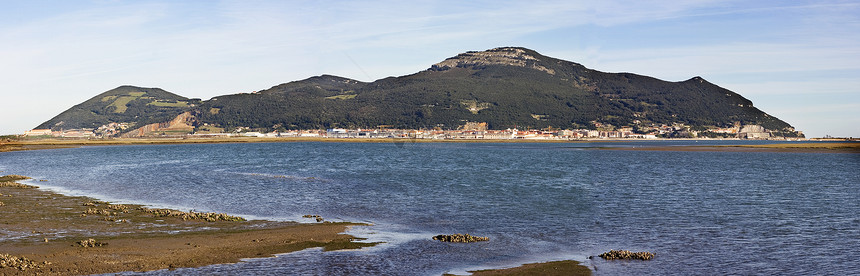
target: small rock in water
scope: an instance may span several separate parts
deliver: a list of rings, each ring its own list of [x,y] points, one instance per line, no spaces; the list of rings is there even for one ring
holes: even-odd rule
[[[609,250],[611,251],[600,254],[599,257],[608,260],[627,260],[632,259],[645,260],[649,260],[653,258],[656,254],[649,252],[633,252],[626,250]]]
[[[467,243],[485,241],[489,241],[489,237],[482,237],[474,236],[467,234],[454,234],[452,235],[438,235],[433,237],[432,239],[441,241],[446,242]]]
[[[301,217],[306,218],[312,218],[316,220],[316,222],[322,222],[325,220],[319,215],[304,215]]]

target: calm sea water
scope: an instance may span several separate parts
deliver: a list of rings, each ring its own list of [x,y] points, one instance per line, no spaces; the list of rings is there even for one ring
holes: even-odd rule
[[[0,153],[0,170],[50,180],[34,184],[72,195],[87,195],[107,200],[189,210],[224,212],[255,218],[304,221],[302,214],[318,214],[330,220],[372,222],[374,226],[353,228],[349,233],[387,243],[363,250],[328,252],[313,249],[235,264],[143,273],[147,275],[201,274],[406,275],[435,275],[487,268],[510,267],[525,263],[570,259],[581,261],[599,275],[640,274],[724,275],[729,274],[860,274],[860,154],[636,151],[611,151],[592,149],[601,146],[630,147],[661,143],[626,142],[599,144],[349,143],[289,143],[115,146]],[[656,259],[649,261],[607,261],[587,258],[612,249],[656,252]],[[490,242],[467,244],[446,244],[429,239],[435,234],[462,233],[492,237]]]

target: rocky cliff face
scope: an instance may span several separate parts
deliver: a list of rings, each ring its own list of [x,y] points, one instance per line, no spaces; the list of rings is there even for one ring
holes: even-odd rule
[[[514,66],[528,68],[545,72],[554,75],[555,71],[540,64],[540,60],[534,56],[528,54],[527,51],[521,48],[509,47],[501,47],[483,51],[474,52],[476,51],[467,52],[445,60],[432,66],[431,69],[441,71],[456,67],[469,68],[481,67],[491,65],[495,65]]]
[[[122,137],[129,138],[150,136],[163,134],[166,135],[182,135],[192,133],[195,127],[196,117],[191,114],[191,112],[184,112],[168,122],[157,123],[149,124],[134,130],[128,132],[122,135]]]

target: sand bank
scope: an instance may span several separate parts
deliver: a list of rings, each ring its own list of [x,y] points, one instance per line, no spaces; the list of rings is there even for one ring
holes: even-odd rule
[[[576,261],[570,260],[563,261],[558,261],[542,263],[537,263],[525,264],[518,267],[502,269],[495,269],[475,271],[469,271],[474,276],[524,276],[528,275],[557,276],[582,276],[591,275],[592,273],[590,269]]]
[[[599,149],[606,150],[623,150],[646,151],[676,151],[699,152],[779,152],[812,153],[860,153],[860,142],[847,142],[843,143],[796,143],[753,145],[725,145],[703,146],[652,146],[630,147],[605,147]]]

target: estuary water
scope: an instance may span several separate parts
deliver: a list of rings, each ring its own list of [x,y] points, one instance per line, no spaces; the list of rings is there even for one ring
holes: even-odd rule
[[[223,212],[252,218],[312,222],[300,216],[313,213],[334,221],[370,222],[372,226],[352,228],[348,233],[385,244],[358,250],[328,252],[312,249],[239,263],[126,275],[206,275],[289,274],[312,275],[436,275],[565,259],[579,260],[599,275],[627,275],[826,274],[839,275],[860,274],[860,154],[840,153],[699,152],[601,150],[597,147],[630,147],[703,143],[689,142],[542,143],[319,143],[311,142],[232,144],[110,146],[0,153],[0,171],[49,180],[33,184],[69,195],[84,195],[114,202],[141,204],[187,210]],[[606,261],[594,256],[612,249],[655,252],[657,257],[650,261]],[[467,233],[492,238],[488,243],[450,244],[431,240],[435,234]]]

